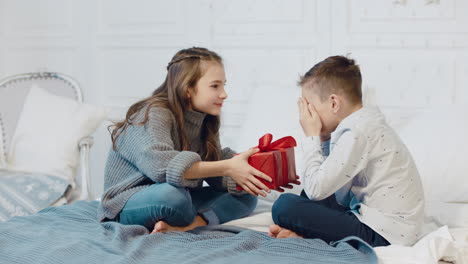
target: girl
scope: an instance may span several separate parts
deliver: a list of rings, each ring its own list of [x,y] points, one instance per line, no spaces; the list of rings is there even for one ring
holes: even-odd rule
[[[127,112],[125,120],[114,125],[111,134],[113,146],[109,153],[105,171],[105,189],[98,213],[99,221],[113,220],[125,224],[136,224],[144,226],[153,233],[175,230],[186,231],[204,225],[220,224],[249,215],[257,204],[257,195],[266,196],[265,192],[271,191],[254,176],[270,181],[271,178],[250,166],[247,161],[248,157],[259,150],[252,149],[235,156],[234,151],[228,148],[221,149],[219,141],[220,114],[223,103],[227,96],[225,89],[225,74],[221,57],[214,52],[196,47],[178,51],[167,66],[168,73],[164,82],[147,98],[132,105]],[[245,191],[236,191],[236,184],[240,185]],[[201,187],[204,180],[208,183],[209,187]]]

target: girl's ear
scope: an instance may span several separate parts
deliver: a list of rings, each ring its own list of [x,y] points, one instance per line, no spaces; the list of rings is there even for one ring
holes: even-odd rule
[[[335,94],[331,94],[330,97],[330,102],[332,111],[335,115],[339,111],[342,105],[342,101],[340,97],[339,96]]]
[[[192,89],[189,87],[187,87],[186,92],[185,90],[188,105],[187,107],[188,109],[192,109],[192,100],[191,98],[193,94],[193,89]]]
[[[191,87],[187,87],[186,90],[186,94],[187,98],[189,98],[190,100],[193,90]]]

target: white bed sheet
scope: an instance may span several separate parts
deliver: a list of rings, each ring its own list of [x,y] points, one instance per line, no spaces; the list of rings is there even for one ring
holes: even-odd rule
[[[402,246],[392,245],[385,247],[378,247],[374,248],[379,259],[379,263],[388,264],[419,264],[442,263],[450,263],[459,264],[468,263],[468,228],[450,228],[447,226],[439,226],[429,221],[425,226],[426,235],[413,246]],[[263,200],[259,200],[259,204],[254,212],[251,216],[245,218],[231,221],[224,225],[232,225],[240,227],[247,228],[261,232],[268,232],[268,228],[273,222],[271,216],[271,203]]]

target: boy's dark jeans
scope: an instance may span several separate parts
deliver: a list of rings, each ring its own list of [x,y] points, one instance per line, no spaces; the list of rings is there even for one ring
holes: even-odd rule
[[[273,221],[278,225],[282,227],[293,231],[306,238],[319,238],[327,242],[336,241],[348,236],[357,236],[365,241],[373,247],[390,245],[389,242],[365,224],[361,223],[357,217],[351,212],[349,208],[339,205],[336,200],[334,194],[326,199],[319,201],[313,201],[308,198],[303,190],[300,196],[288,193],[281,195],[274,204],[272,210]]]

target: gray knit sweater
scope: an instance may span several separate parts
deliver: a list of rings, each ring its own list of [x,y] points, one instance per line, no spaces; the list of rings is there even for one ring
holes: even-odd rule
[[[174,116],[170,110],[162,107],[152,107],[149,113],[149,121],[144,125],[131,125],[119,136],[116,142],[116,151],[110,149],[105,169],[104,192],[98,211],[98,217],[100,221],[114,219],[120,212],[133,194],[153,184],[166,182],[178,187],[201,188],[204,179],[211,186],[220,190],[228,191],[233,194],[242,194],[246,192],[236,191],[236,184],[231,177],[225,176],[214,177],[203,179],[184,179],[182,174],[196,162],[200,161],[204,154],[203,146],[201,140],[201,130],[206,114],[193,111],[186,111],[184,115],[187,138],[190,145],[190,151],[181,151],[181,146]],[[221,159],[231,158],[235,152],[227,147],[221,150]],[[145,111],[141,111],[135,121],[141,121]]]

